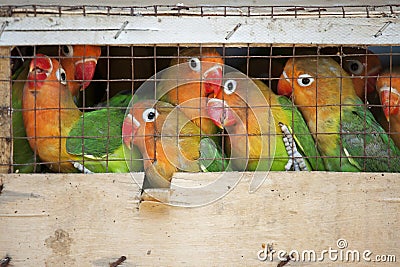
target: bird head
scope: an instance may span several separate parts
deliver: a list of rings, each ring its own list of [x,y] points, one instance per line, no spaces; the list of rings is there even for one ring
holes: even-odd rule
[[[188,72],[184,72],[185,78],[193,79],[198,81],[202,81],[202,93],[201,97],[214,96],[218,94],[221,89],[221,85],[223,76],[223,66],[224,62],[220,54],[213,48],[188,48],[181,51],[178,58],[172,59],[170,65],[172,66],[180,64],[186,63],[189,68],[187,68]]]
[[[129,148],[133,145],[138,145],[141,139],[146,138],[146,134],[154,134],[154,121],[156,120],[159,113],[158,112],[153,105],[146,105],[147,103],[140,102],[133,105],[131,109],[129,114],[125,117],[122,130],[124,144]]]
[[[28,88],[32,93],[36,93],[42,88],[45,83],[56,82],[66,86],[66,74],[64,70],[56,59],[49,58],[49,57],[43,54],[38,54],[30,61],[29,72],[27,78],[27,84]]]
[[[391,77],[390,73],[383,73],[378,77],[376,87],[379,94],[382,106],[386,119],[389,121],[390,116],[398,116],[400,113],[400,76],[396,77]]]
[[[171,104],[159,101],[151,100],[142,100],[134,103],[130,109],[129,113],[124,119],[122,131],[124,144],[129,148],[133,145],[135,145],[143,149],[146,145],[147,142],[154,142],[154,138],[159,135],[164,126],[165,121],[167,116],[174,107]]]
[[[101,52],[101,48],[99,46],[79,45],[73,45],[75,46],[68,45],[64,45],[61,50],[64,56],[61,60],[61,64],[66,67],[69,73],[74,73],[74,77],[70,80],[74,80],[80,83],[81,90],[84,90],[90,83],[93,78],[96,69],[97,61],[100,56]]]
[[[309,108],[317,106],[338,105],[338,103],[357,97],[352,81],[349,76],[333,58],[329,57],[302,57],[298,58],[291,58],[288,60],[278,83],[278,94],[288,95],[290,91],[295,104],[302,108]]]

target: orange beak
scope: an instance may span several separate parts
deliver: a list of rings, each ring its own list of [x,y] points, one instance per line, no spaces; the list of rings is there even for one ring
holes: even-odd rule
[[[32,91],[36,91],[41,88],[44,83],[44,82],[50,74],[52,72],[53,66],[52,62],[50,58],[43,54],[37,54],[35,58],[32,59],[30,63],[28,77],[27,76],[28,84],[28,88]]]
[[[214,98],[212,98],[208,100],[207,105],[207,113],[210,118],[214,123],[217,126],[222,129],[224,129],[224,127],[228,127],[234,125],[236,122],[236,118],[235,114],[231,108],[226,104],[226,102],[220,99]]]
[[[221,65],[214,65],[214,66],[210,68],[203,74],[203,78],[205,82],[205,91],[207,95],[212,95],[215,97],[219,93],[221,89],[222,79],[223,78],[222,67]]]
[[[389,121],[390,116],[396,115],[396,117],[399,113],[400,107],[400,94],[396,89],[391,87],[384,86],[380,88],[379,88],[381,103],[383,105],[383,109],[386,119]]]
[[[291,97],[292,93],[292,87],[285,71],[283,71],[278,82],[277,89],[278,94],[280,95],[284,95],[288,97]]]
[[[130,114],[128,114],[125,118],[123,122],[122,133],[123,141],[125,145],[130,149],[134,141],[134,137],[136,134],[140,126],[140,123]]]
[[[86,89],[89,85],[94,75],[97,63],[97,60],[94,58],[87,58],[80,60],[75,63],[75,75],[74,79],[78,81],[82,81],[82,90]]]

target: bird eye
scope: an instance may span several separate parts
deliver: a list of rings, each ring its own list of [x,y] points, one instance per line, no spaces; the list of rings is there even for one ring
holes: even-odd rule
[[[157,118],[158,114],[157,110],[153,108],[148,108],[150,109],[146,109],[143,113],[143,120],[146,122],[152,122]]]
[[[364,68],[363,64],[358,60],[349,60],[347,61],[346,62],[346,66],[348,70],[351,74],[358,75],[359,75],[363,72]]]
[[[200,60],[198,58],[194,57],[189,59],[188,63],[190,67],[193,71],[200,72],[201,64]]]
[[[311,75],[307,74],[302,74],[298,77],[297,81],[300,86],[305,87],[310,85],[314,82],[314,78]]]
[[[66,74],[64,69],[60,68],[56,71],[56,76],[58,80],[59,80],[61,84],[66,85],[67,83],[66,79],[67,80]]]
[[[232,79],[228,80],[227,80],[224,85],[224,90],[225,94],[229,95],[235,92],[237,86],[237,82],[234,80],[230,80]]]
[[[73,47],[70,45],[63,45],[62,48],[62,52],[64,56],[68,57],[72,57],[73,55]]]

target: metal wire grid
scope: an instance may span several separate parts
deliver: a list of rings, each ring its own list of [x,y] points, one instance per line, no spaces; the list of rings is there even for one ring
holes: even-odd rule
[[[100,75],[96,75],[92,83],[105,84],[105,88],[102,100],[106,101],[105,108],[123,108],[125,107],[108,107],[109,98],[117,91],[112,91],[112,84],[125,84],[123,89],[129,89],[132,93],[148,78],[168,66],[170,60],[177,57],[184,60],[188,57],[180,57],[180,51],[185,47],[167,47],[154,45],[153,47],[136,47],[134,46],[121,48],[110,46],[103,47],[101,56],[98,62],[98,67],[105,66],[106,71]],[[280,78],[279,77],[284,64],[289,58],[298,58],[311,56],[324,57],[334,57],[338,59],[339,64],[343,67],[344,58],[348,56],[345,52],[346,47],[340,46],[335,47],[330,51],[324,54],[323,50],[325,47],[316,46],[307,48],[295,46],[287,47],[275,47],[272,45],[256,46],[248,45],[241,48],[234,48],[223,45],[215,47],[220,53],[226,64],[237,68],[248,76],[256,79],[263,80],[271,89],[276,90],[276,85]],[[128,65],[135,66],[130,69],[128,76],[120,77],[115,77],[116,73],[112,73],[111,63],[118,61],[125,61]],[[389,64],[387,67],[392,68],[394,58],[400,57],[400,53],[392,50],[398,51],[398,47],[394,47],[390,46],[390,52],[380,52],[379,56],[388,58]],[[82,101],[81,110],[89,112],[94,109],[96,109],[85,104],[89,98],[85,90],[82,95]],[[365,44],[360,52],[351,55],[366,57],[366,66],[368,66],[367,54],[364,52],[371,48]],[[364,109],[377,108],[383,108],[379,103],[366,103],[362,105]],[[10,56],[11,61],[21,59],[21,52],[22,48],[18,48],[16,53]],[[142,62],[148,64],[147,73],[140,73],[140,67],[146,66]],[[254,68],[252,62],[261,61],[260,67]],[[38,162],[33,163],[37,165],[49,164],[49,162]],[[117,49],[123,49],[125,52],[118,54]],[[23,55],[24,58],[30,58],[35,60],[35,57]],[[222,140],[222,146],[227,135],[222,133],[224,137]],[[389,164],[393,156],[389,154],[388,158]],[[266,71],[259,72],[259,68],[265,68]],[[320,156],[318,160],[325,158],[331,156]],[[64,56],[59,54],[55,57],[59,59]],[[347,156],[342,154],[338,157],[344,158]],[[35,53],[38,48],[34,46],[33,49]],[[390,122],[388,130],[391,134]],[[105,158],[108,166],[109,158]],[[85,136],[76,136],[83,139]],[[316,137],[321,133],[316,132]],[[323,134],[336,134],[334,133],[322,133]],[[343,103],[337,103],[339,107]],[[363,170],[366,167],[364,162]],[[201,51],[203,46],[199,46]],[[368,77],[363,77],[366,81]],[[19,167],[14,164],[14,168]],[[115,136],[109,136],[111,139]],[[119,135],[114,138],[120,138]],[[318,142],[315,147],[318,148]],[[278,136],[282,134],[277,133]],[[224,157],[228,155],[223,154]]]
[[[164,5],[130,6],[125,7],[117,6],[99,6],[89,5],[75,6],[53,5],[27,5],[23,6],[11,5],[2,5],[0,11],[2,16],[8,17],[17,16],[31,16],[54,15],[60,16],[65,15],[79,15],[83,16],[96,15],[118,16],[122,15],[127,16],[249,16],[260,16],[272,18],[287,17],[347,17],[362,17],[366,18],[397,17],[400,11],[400,5],[393,4],[387,5],[364,5],[328,6],[317,6],[313,5],[307,6],[271,6],[267,5],[263,6],[213,6],[197,6],[178,4],[176,5]]]

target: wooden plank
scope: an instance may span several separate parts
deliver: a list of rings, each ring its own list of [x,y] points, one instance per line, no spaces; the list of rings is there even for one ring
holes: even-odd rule
[[[125,45],[171,44],[175,43],[188,44],[202,44],[274,43],[274,45],[291,44],[309,44],[331,45],[335,44],[352,45],[362,44],[377,45],[385,45],[396,44],[394,40],[400,40],[400,18],[278,18],[274,19],[259,17],[189,17],[167,16],[163,17],[147,16],[67,16],[57,17],[44,17],[0,18],[0,23],[9,22],[0,39],[0,45],[48,45],[73,44]],[[386,27],[380,36],[373,36],[389,21],[393,22]],[[125,21],[129,22],[125,28],[117,35]],[[239,24],[241,25],[232,35],[228,35]]]
[[[271,172],[262,187],[253,194],[247,193],[251,174],[245,174],[241,182],[225,197],[208,205],[196,208],[173,207],[158,203],[145,201],[138,206],[138,188],[134,183],[130,174],[98,174],[94,175],[60,174],[24,175],[12,174],[0,176],[4,183],[4,188],[0,196],[0,255],[11,255],[14,266],[105,266],[123,255],[127,257],[124,266],[276,266],[279,261],[276,254],[271,261],[261,262],[257,256],[263,244],[271,244],[274,251],[315,250],[318,255],[324,250],[335,249],[343,253],[370,250],[370,258],[380,255],[394,255],[400,257],[400,174],[379,173]],[[194,185],[201,179],[208,181],[216,178],[218,174],[196,174],[178,173],[173,182],[177,184]],[[343,265],[345,260],[330,260],[326,254],[323,262],[298,262],[291,265],[334,266]],[[336,242],[340,239],[346,239],[348,247],[340,250]],[[360,265],[370,264],[363,259],[361,254]],[[396,263],[386,263],[381,266],[396,266]]]
[[[12,148],[11,127],[12,123],[11,118],[11,88],[10,77],[11,73],[10,66],[10,47],[0,47],[0,146],[1,150],[0,157],[0,173],[6,173],[11,172],[12,160]]]

